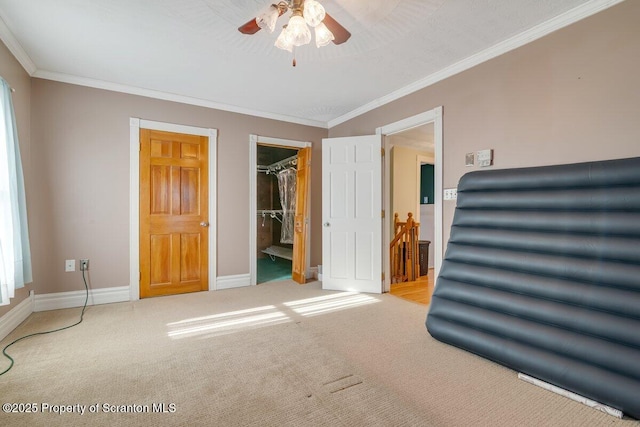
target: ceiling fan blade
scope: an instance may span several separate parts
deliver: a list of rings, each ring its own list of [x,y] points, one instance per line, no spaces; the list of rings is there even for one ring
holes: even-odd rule
[[[239,31],[244,34],[254,34],[260,30],[261,29],[258,25],[255,18],[254,18],[238,28]]]
[[[351,37],[351,33],[347,30],[326,12],[323,22],[327,27],[333,34],[335,38],[332,42],[337,45],[344,43]]]
[[[239,31],[244,34],[254,34],[261,29],[258,25],[256,17],[238,28]],[[276,7],[278,10],[278,17],[282,16],[288,9],[287,2],[282,1],[277,4],[272,4],[271,7]]]

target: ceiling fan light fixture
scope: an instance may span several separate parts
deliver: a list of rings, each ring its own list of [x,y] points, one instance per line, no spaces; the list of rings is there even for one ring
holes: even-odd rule
[[[316,46],[319,48],[327,45],[336,38],[331,31],[327,28],[325,24],[322,22],[315,27],[315,36]]]
[[[278,48],[284,50],[291,52],[293,48],[293,44],[289,41],[289,38],[287,32],[287,26],[286,24],[283,28],[274,45]]]
[[[303,17],[295,14],[290,18],[286,31],[286,35],[289,42],[294,46],[301,46],[310,43],[311,39],[311,33]]]
[[[259,27],[263,29],[268,29],[271,33],[274,31],[276,22],[280,15],[279,10],[277,5],[271,4],[266,10],[256,17],[256,22]]]
[[[305,0],[303,10],[303,15],[306,22],[309,26],[314,27],[320,24],[325,19],[326,13],[324,8],[318,1],[314,0]]]
[[[351,33],[347,30],[325,11],[324,7],[316,0],[276,0],[278,4],[272,4],[255,18],[242,25],[238,29],[240,33],[248,35],[254,34],[261,29],[267,29],[273,33],[278,18],[287,12],[291,11],[291,16],[287,25],[284,25],[273,46],[288,51],[294,54],[293,65],[296,67],[295,48],[311,43],[311,28],[314,28],[315,36],[315,43],[318,49],[332,42],[337,45],[344,43],[351,37]]]

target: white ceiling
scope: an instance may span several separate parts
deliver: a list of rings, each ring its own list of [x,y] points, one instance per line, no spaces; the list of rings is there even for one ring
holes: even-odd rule
[[[0,37],[32,76],[144,95],[317,126],[329,127],[516,47],[599,11],[622,0],[320,0],[327,11],[353,34],[348,42],[317,49],[313,43],[297,49],[297,67],[292,67],[291,54],[273,47],[277,34],[262,30],[250,37],[236,30],[273,0],[0,0]],[[278,22],[278,28],[287,22],[284,15]]]
[[[393,145],[398,145],[420,151],[428,152],[433,154],[434,150],[434,127],[432,122],[424,125],[418,126],[389,136]]]

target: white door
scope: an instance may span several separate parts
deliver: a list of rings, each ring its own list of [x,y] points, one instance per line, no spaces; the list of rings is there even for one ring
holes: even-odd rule
[[[376,293],[382,293],[382,179],[381,135],[323,139],[322,152],[322,170],[323,276],[323,289]]]

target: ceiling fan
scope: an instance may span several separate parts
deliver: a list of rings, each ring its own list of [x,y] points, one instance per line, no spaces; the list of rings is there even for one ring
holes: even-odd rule
[[[344,43],[350,38],[351,33],[329,15],[317,0],[281,0],[276,4],[272,4],[256,17],[238,28],[241,33],[251,35],[264,28],[270,32],[274,31],[277,19],[291,9],[292,14],[288,24],[284,25],[282,30],[274,45],[281,49],[293,52],[294,47],[301,46],[311,42],[311,33],[309,27],[314,27],[316,47],[322,47],[331,42],[337,45]],[[294,56],[293,66],[297,65]]]

